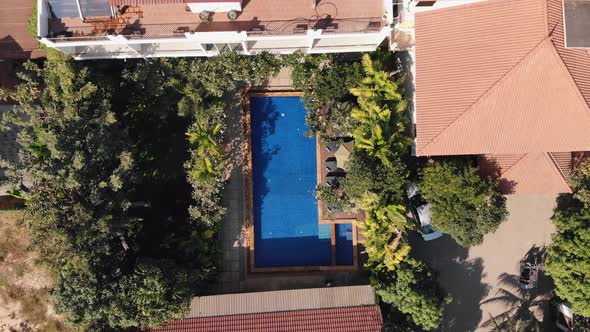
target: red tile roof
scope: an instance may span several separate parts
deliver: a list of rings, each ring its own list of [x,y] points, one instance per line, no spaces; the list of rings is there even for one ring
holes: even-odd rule
[[[564,48],[562,0],[489,0],[476,3],[424,12],[416,14],[416,133],[417,155],[455,155],[468,154],[502,156],[494,159],[501,164],[502,176],[518,182],[516,192],[557,192],[570,191],[563,176],[568,174],[568,152],[590,150],[590,73],[590,53],[586,50]]]
[[[275,331],[286,332],[309,332],[313,331],[322,332],[326,331],[341,332],[376,332],[381,331],[383,323],[379,307],[372,305],[340,308],[307,310],[254,314],[193,318],[174,321],[161,328],[148,330],[152,332],[187,332],[191,331],[208,332],[233,332],[260,331],[271,332]]]
[[[135,6],[144,5],[152,5],[173,4],[196,3],[220,3],[218,2],[232,3],[237,2],[241,4],[242,0],[110,0],[111,5],[118,6],[131,5]]]
[[[489,176],[499,179],[499,187],[501,192],[505,194],[559,193],[570,192],[570,188],[558,166],[550,154],[541,152],[536,152],[523,155],[485,155],[479,157],[480,173],[484,176]]]

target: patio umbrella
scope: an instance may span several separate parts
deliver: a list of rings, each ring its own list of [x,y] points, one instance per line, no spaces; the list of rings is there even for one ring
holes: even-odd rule
[[[351,153],[350,152],[345,146],[344,144],[340,144],[339,148],[338,149],[334,154],[336,158],[338,168],[345,169],[345,164],[349,159]]]

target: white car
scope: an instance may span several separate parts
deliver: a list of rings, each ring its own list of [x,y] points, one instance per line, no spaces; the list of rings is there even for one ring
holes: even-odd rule
[[[407,189],[409,204],[409,209],[417,223],[419,223],[422,229],[422,236],[425,241],[429,241],[434,240],[442,236],[443,234],[434,230],[431,225],[432,221],[432,215],[431,211],[432,207],[430,203],[426,202],[423,198],[418,188],[416,183],[411,183]]]

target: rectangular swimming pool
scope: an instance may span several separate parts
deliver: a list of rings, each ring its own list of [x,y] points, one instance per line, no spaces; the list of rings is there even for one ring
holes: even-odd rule
[[[307,129],[305,119],[306,111],[299,96],[251,96],[250,101],[252,181],[254,231],[254,255],[256,268],[324,266],[337,265],[353,265],[352,225],[348,224],[336,225],[334,236],[336,243],[332,249],[332,225],[318,224],[318,207],[314,192],[317,182],[316,139],[304,136]]]

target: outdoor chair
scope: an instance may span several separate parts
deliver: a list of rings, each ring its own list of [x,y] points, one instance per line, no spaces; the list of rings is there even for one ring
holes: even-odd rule
[[[336,172],[338,168],[337,162],[336,158],[332,157],[325,160],[325,167],[326,171],[331,172]]]
[[[339,141],[337,140],[333,140],[329,142],[325,145],[326,150],[329,152],[334,152],[338,149],[339,145]]]
[[[327,212],[330,213],[338,212],[342,212],[342,206],[338,203],[326,203],[325,206]]]

